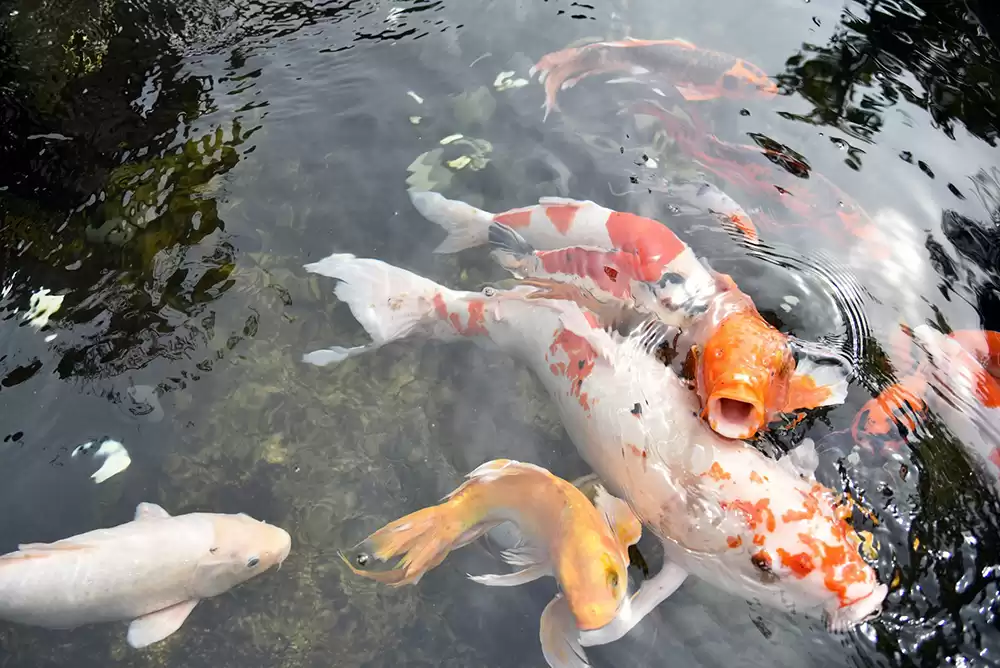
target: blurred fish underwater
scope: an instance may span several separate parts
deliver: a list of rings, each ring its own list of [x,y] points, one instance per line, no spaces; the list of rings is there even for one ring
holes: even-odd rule
[[[569,482],[593,473],[643,517],[642,539],[628,551],[629,618],[579,635],[578,653],[594,665],[754,666],[988,666],[1000,652],[996,410],[1000,189],[997,168],[997,21],[982,2],[708,3],[637,0],[462,3],[445,0],[96,2],[14,3],[0,17],[0,421],[0,553],[132,522],[139,503],[157,503],[178,518],[200,512],[248,516],[287,531],[294,548],[280,569],[200,602],[177,634],[137,651],[115,623],[56,630],[0,622],[0,667],[209,666],[401,666],[543,666],[538,619],[560,590],[552,578],[490,589],[469,582],[466,573],[497,573],[520,537],[504,525],[443,561],[414,587],[392,588],[355,576],[336,555],[393,520],[439,503],[461,477],[487,460],[508,459],[536,465]],[[568,290],[562,275],[524,276],[502,265],[496,245],[434,253],[446,235],[413,206],[411,192],[432,192],[483,211],[508,212],[554,196],[661,223],[715,275],[728,277],[751,302],[762,329],[794,343],[792,360],[838,361],[847,394],[822,407],[791,406],[746,444],[721,438],[698,418],[704,400],[677,378],[684,360],[649,353],[661,330],[621,331],[602,357],[603,329],[577,328],[552,352],[554,326],[531,366],[499,349],[410,337],[318,369],[301,361],[303,353],[330,346],[364,347],[372,319],[330,295],[342,283],[301,269],[334,253],[370,258],[452,290],[498,301],[543,285],[557,300],[533,299],[523,332],[565,310],[601,315],[604,295]],[[829,616],[801,614],[834,562],[837,576],[888,589],[850,610],[851,630],[831,634]],[[622,410],[601,424],[635,462],[623,469],[601,460],[582,412],[601,413],[595,397]],[[783,531],[810,511],[799,499],[815,499],[842,556]],[[735,503],[715,514],[711,503],[653,513],[672,484]],[[766,467],[784,487],[769,496],[776,523],[746,492]],[[452,308],[440,325],[471,334],[494,315]],[[587,248],[605,254],[573,288],[608,287],[607,248]],[[795,607],[747,590],[745,574],[766,591],[794,591]],[[738,327],[724,336],[723,357],[753,337]],[[559,253],[579,243],[544,247],[513,225],[536,253]],[[638,392],[679,399],[648,407],[630,398]],[[593,382],[610,369],[625,369],[620,386]],[[725,362],[718,374],[746,372]]]

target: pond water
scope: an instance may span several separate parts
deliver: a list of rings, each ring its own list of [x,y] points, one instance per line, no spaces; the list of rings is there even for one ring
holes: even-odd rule
[[[898,321],[957,329],[1000,329],[997,53],[979,5],[956,2],[687,1],[216,0],[13,0],[0,19],[0,289],[0,553],[130,520],[139,501],[157,502],[170,512],[244,512],[290,531],[294,549],[283,567],[200,605],[177,634],[145,651],[131,650],[117,623],[57,632],[0,623],[0,667],[95,666],[542,666],[537,618],[555,589],[551,578],[515,588],[485,590],[464,578],[496,564],[482,547],[463,548],[414,587],[392,589],[352,576],[336,555],[387,521],[440,500],[472,467],[498,456],[532,461],[568,479],[587,473],[545,393],[523,365],[472,346],[408,342],[323,370],[300,363],[303,352],[364,336],[327,281],[306,274],[301,265],[337,251],[386,260],[456,288],[476,289],[507,277],[482,248],[436,256],[441,231],[414,211],[405,189],[416,184],[494,211],[531,204],[544,195],[575,197],[665,220],[716,268],[730,273],[769,319],[788,332],[840,343],[861,365],[847,402],[771,440],[778,453],[806,434],[820,442],[822,482],[863,495],[878,516],[879,574],[892,588],[881,618],[848,634],[830,635],[820,624],[746,602],[690,580],[624,640],[588,651],[595,666],[782,666],[987,666],[997,660],[1000,509],[988,475],[975,466],[949,425],[932,423],[893,458],[876,448],[852,459],[851,424],[861,405],[893,380],[885,361]],[[512,86],[541,56],[585,39],[681,39],[746,58],[778,81],[783,94],[767,100],[715,100],[698,107],[723,140],[786,146],[870,213],[882,237],[854,236],[824,215],[759,228],[772,250],[754,254],[698,216],[677,215],[639,183],[685,166],[631,119],[616,114],[614,86],[577,86],[544,122],[538,81]],[[71,456],[75,446],[106,435],[123,442],[132,458],[128,469],[96,485],[94,458]],[[24,316],[41,288],[64,298],[44,328],[31,327]],[[768,203],[720,183],[750,211]]]

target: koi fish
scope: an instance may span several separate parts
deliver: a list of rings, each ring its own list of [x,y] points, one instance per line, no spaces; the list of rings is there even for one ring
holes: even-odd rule
[[[644,100],[628,107],[630,113],[653,116],[659,120],[678,148],[700,168],[722,180],[726,185],[770,203],[775,211],[789,215],[792,220],[780,221],[764,213],[755,214],[756,222],[774,226],[798,226],[817,231],[842,244],[844,231],[870,244],[867,251],[873,260],[881,260],[890,254],[887,239],[868,213],[850,196],[783,146],[770,142],[765,146],[738,144],[724,141],[707,131],[696,121],[693,126],[679,119],[655,100]],[[756,242],[759,238],[754,234],[746,239]]]
[[[572,484],[535,465],[502,459],[487,462],[470,473],[466,482],[446,496],[442,504],[417,511],[383,527],[350,550],[350,557],[340,555],[355,574],[395,586],[417,583],[424,574],[441,563],[451,551],[472,542],[501,523],[512,522],[529,544],[501,553],[507,562],[521,569],[506,575],[468,576],[474,581],[493,586],[516,586],[549,575],[555,576],[579,630],[593,630],[609,624],[627,601],[628,546],[638,541],[642,527],[625,503],[599,490],[593,503]]]
[[[558,198],[542,198],[538,205],[492,214],[432,192],[410,192],[411,200],[422,215],[449,231],[437,250],[447,252],[492,241],[493,257],[513,274],[550,283],[547,297],[561,292],[552,283],[578,286],[583,292],[570,292],[568,298],[593,299],[587,306],[611,319],[632,311],[655,316],[662,323],[681,330],[678,346],[682,363],[692,352],[692,368],[703,416],[717,433],[730,438],[751,438],[782,413],[842,403],[848,394],[845,367],[819,363],[821,355],[769,325],[760,315],[750,298],[739,290],[730,277],[711,271],[668,227],[652,219],[608,209],[593,202]]]
[[[932,408],[943,415],[949,427],[988,464],[996,476],[1000,476],[1000,386],[1000,332],[976,330],[962,330],[946,335],[925,324],[912,329],[911,336],[926,354],[926,359],[914,364],[914,368],[863,406],[852,425],[852,432],[857,442],[865,442],[870,436],[885,437],[901,426],[910,434],[917,430],[921,421],[926,419]],[[893,341],[897,359],[914,361],[909,349],[903,349],[902,338]]]
[[[620,41],[598,42],[545,54],[529,71],[529,79],[538,73],[540,82],[545,87],[544,120],[554,110],[558,110],[557,96],[559,91],[574,86],[585,78],[601,74],[619,74],[624,75],[607,83],[633,82],[638,76],[644,80],[671,86],[687,101],[698,101],[722,98],[772,97],[779,92],[777,86],[759,67],[743,59],[722,52],[700,48],[683,39],[643,40],[629,38]]]
[[[283,562],[289,553],[291,541],[288,532],[242,514],[234,515],[199,513],[171,516],[158,505],[143,502],[137,506],[134,520],[111,528],[92,531],[48,544],[37,543],[20,545],[17,551],[0,556],[0,620],[55,629],[67,629],[94,623],[130,621],[126,640],[132,648],[141,648],[160,641],[177,631],[201,599],[217,596]]]
[[[879,612],[888,589],[859,554],[860,538],[850,527],[831,490],[814,480],[812,458],[796,452],[776,462],[745,443],[716,435],[698,417],[697,401],[672,370],[660,363],[638,337],[623,338],[599,327],[596,319],[571,300],[529,299],[538,289],[525,285],[512,290],[457,291],[378,260],[337,253],[305,266],[306,271],[337,279],[334,294],[349,307],[372,339],[371,344],[318,350],[304,355],[303,362],[322,366],[363,354],[408,337],[453,341],[466,340],[507,353],[527,363],[557,405],[564,426],[581,455],[611,494],[626,501],[641,523],[663,542],[666,565],[634,594],[626,612],[598,631],[565,630],[564,641],[581,657],[583,644],[604,644],[622,636],[683,583],[689,573],[742,598],[757,599],[778,608],[826,618],[831,630],[843,630],[865,621]]]

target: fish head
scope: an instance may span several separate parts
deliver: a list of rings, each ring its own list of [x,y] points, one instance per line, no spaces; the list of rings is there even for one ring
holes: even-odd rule
[[[606,531],[582,531],[562,542],[571,549],[560,550],[554,556],[555,575],[580,630],[593,630],[607,625],[616,617],[626,598],[628,589],[627,568],[627,553],[610,532]]]
[[[287,557],[291,548],[291,536],[284,530],[241,513],[233,515],[214,514],[209,516],[214,532],[214,538],[208,551],[198,563],[195,587],[202,596],[213,596],[226,591],[276,566],[280,566]]]
[[[754,437],[767,423],[780,404],[784,405],[784,397],[795,370],[795,357],[787,337],[769,325],[753,310],[741,310],[726,316],[711,333],[699,353],[696,372],[704,417],[715,432],[727,438],[744,439]]]
[[[719,78],[719,85],[729,96],[739,96],[772,97],[780,92],[777,85],[761,68],[745,60],[737,59],[735,63]]]
[[[862,538],[849,523],[850,506],[842,504],[832,490],[748,448],[732,448],[730,457],[717,458],[706,472],[716,492],[714,499],[726,516],[723,524],[727,548],[711,566],[715,578],[732,592],[792,612],[825,619],[830,630],[840,632],[879,615],[889,588],[880,583],[874,569],[861,555]]]

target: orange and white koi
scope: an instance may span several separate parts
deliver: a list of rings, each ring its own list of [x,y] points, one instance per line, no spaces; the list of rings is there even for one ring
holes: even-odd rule
[[[555,577],[579,630],[594,630],[609,624],[627,601],[628,546],[638,541],[642,526],[625,503],[599,488],[593,503],[574,485],[533,464],[500,459],[487,462],[470,473],[466,482],[446,496],[443,503],[414,512],[378,530],[341,557],[356,574],[395,586],[417,583],[424,574],[441,563],[451,551],[474,541],[491,529],[506,522],[514,524],[527,544],[501,553],[505,560],[521,570],[505,575],[468,576],[473,580],[491,586],[515,586],[549,575]],[[391,561],[395,562],[387,569],[381,568]]]
[[[719,434],[731,438],[751,438],[782,413],[842,403],[847,396],[845,366],[819,363],[824,355],[778,331],[762,318],[749,297],[740,291],[730,277],[712,271],[665,224],[637,215],[610,210],[595,203],[561,198],[543,198],[538,205],[492,214],[432,192],[410,192],[412,202],[424,216],[445,228],[450,234],[437,249],[452,250],[490,241],[494,258],[516,276],[550,283],[546,296],[564,295],[590,305],[595,313],[616,315],[631,310],[656,317],[661,322],[682,332],[676,349],[683,363],[691,352],[694,378],[704,417]],[[584,292],[567,292],[557,285],[572,285]]]
[[[333,363],[411,336],[449,341],[466,340],[507,353],[527,363],[556,403],[564,426],[581,455],[612,495],[625,500],[644,526],[662,541],[667,565],[639,589],[626,612],[601,630],[577,633],[566,629],[566,642],[575,647],[618,639],[681,585],[689,572],[739,597],[754,598],[781,609],[826,617],[831,629],[842,630],[862,622],[878,612],[888,591],[859,553],[860,538],[850,527],[832,491],[815,481],[811,466],[800,464],[815,457],[815,452],[794,452],[777,462],[744,443],[716,435],[697,416],[697,401],[678,377],[651,354],[636,337],[622,338],[597,326],[597,319],[569,300],[530,299],[538,289],[524,285],[510,290],[456,291],[388,263],[346,254],[335,254],[305,266],[306,270],[338,280],[333,293],[347,305],[372,338],[372,343],[350,348],[337,347],[310,352],[302,360],[319,365]]]
[[[629,38],[618,41],[598,42],[545,54],[530,70],[529,77],[539,74],[539,81],[545,87],[545,119],[554,110],[559,110],[557,96],[559,91],[573,86],[586,78],[601,74],[616,74],[623,75],[607,83],[627,82],[640,78],[651,85],[672,86],[687,101],[697,101],[723,98],[771,97],[778,93],[778,87],[759,67],[745,60],[723,52],[700,48],[683,39],[643,40]]]
[[[901,426],[909,433],[915,432],[931,410],[940,414],[962,442],[969,445],[992,470],[995,476],[1000,476],[1000,332],[976,330],[962,330],[946,335],[924,324],[911,329],[903,328],[925,353],[925,359],[913,363],[911,370],[863,406],[851,427],[856,441],[865,442],[870,437],[886,437]],[[900,338],[894,339],[895,359],[913,362],[908,339]]]

